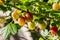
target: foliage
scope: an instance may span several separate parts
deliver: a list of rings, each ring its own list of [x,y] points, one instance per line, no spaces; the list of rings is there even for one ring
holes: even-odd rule
[[[2,32],[0,32],[1,33],[4,35],[4,37],[6,37],[7,38],[10,35],[10,33],[14,35],[17,34],[19,27],[21,27],[21,25],[18,25],[19,23],[18,20],[20,18],[24,17],[24,23],[22,23],[23,21],[21,22],[21,20],[20,20],[20,24],[22,23],[22,24],[25,24],[26,23],[29,26],[28,24],[29,24],[29,22],[34,22],[36,27],[37,27],[34,29],[31,34],[33,34],[33,32],[38,33],[36,34],[37,35],[36,38],[38,40],[39,39],[39,40],[56,40],[60,38],[60,36],[59,36],[59,31],[60,31],[60,8],[59,7],[60,7],[60,0],[1,0],[2,1],[2,3],[0,3],[0,10],[1,10],[5,12],[8,10],[11,11],[10,15],[5,18],[6,19],[5,21],[7,22],[5,22],[5,27],[1,29]],[[58,33],[56,35],[53,35],[50,33],[50,27],[52,26],[52,27],[57,27],[58,30]],[[42,30],[39,28],[39,26],[41,23],[45,23],[46,26],[46,29]],[[14,13],[14,11],[16,11],[16,13],[18,14],[19,17],[16,17],[16,20],[15,17],[16,15],[14,14],[14,16],[12,16],[12,13]],[[54,5],[54,3],[58,3],[58,7]],[[47,33],[47,35],[46,36],[43,36],[44,35],[44,33]],[[31,14],[31,15],[28,15],[26,16],[27,13]],[[27,21],[27,16],[29,21]],[[31,19],[33,15],[33,19]],[[42,24],[42,28],[44,28]],[[45,31],[47,29],[47,32]],[[13,10],[14,7],[15,9]],[[53,9],[55,8],[56,10]],[[34,26],[32,28],[34,28]],[[19,26],[19,27],[16,26]],[[40,35],[40,36],[37,36]],[[34,38],[32,35],[33,38]],[[54,6],[52,7],[52,6]],[[8,19],[7,18],[8,17]],[[8,25],[6,26],[6,25]],[[28,27],[28,28],[30,28]],[[3,30],[5,30],[3,31]],[[31,32],[31,30],[30,31]],[[8,33],[6,34],[6,33]],[[43,33],[41,34],[41,33]],[[37,37],[39,37],[37,38]],[[50,38],[50,37],[52,37]],[[2,4],[2,5],[1,4]],[[31,17],[30,16],[31,16]],[[4,17],[3,18],[4,18]],[[14,17],[14,18],[13,17]],[[8,20],[8,21],[7,20]],[[17,25],[16,25],[17,24]]]
[[[12,24],[9,24],[5,27],[0,30],[0,34],[2,34],[4,38],[4,39],[9,38],[7,37],[11,34],[15,35],[18,31],[17,26],[16,25],[11,23]]]

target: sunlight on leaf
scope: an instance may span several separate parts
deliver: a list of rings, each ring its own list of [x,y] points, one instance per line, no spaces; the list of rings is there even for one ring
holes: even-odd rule
[[[40,37],[39,40],[44,40],[44,39]]]

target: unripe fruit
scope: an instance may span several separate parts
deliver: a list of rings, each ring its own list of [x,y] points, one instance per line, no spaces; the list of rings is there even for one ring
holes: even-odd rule
[[[15,10],[12,14],[12,18],[14,19],[18,19],[19,16],[17,12]]]
[[[43,23],[39,24],[40,31],[41,30],[45,30],[46,28],[46,24],[44,23]]]
[[[30,21],[34,18],[33,17],[31,13],[26,13],[25,20]]]
[[[59,3],[54,3],[52,6],[53,11],[54,10],[58,10],[59,8]]]
[[[34,30],[35,28],[35,23],[34,22],[30,22],[28,23],[28,27],[30,30]]]
[[[58,28],[54,26],[53,26],[49,28],[51,29],[50,30],[51,34],[55,35],[56,34],[58,33]]]
[[[18,19],[18,23],[21,27],[22,26],[25,24],[25,19],[26,18],[22,17]]]

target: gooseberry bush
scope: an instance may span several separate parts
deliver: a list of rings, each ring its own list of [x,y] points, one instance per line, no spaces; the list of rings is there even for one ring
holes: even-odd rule
[[[5,22],[5,23],[4,27],[0,30],[0,34],[2,34],[3,35],[5,40],[6,40],[10,37],[11,33],[12,35],[16,35],[17,34],[19,29],[22,28],[25,24],[29,27],[27,27],[31,33],[31,38],[32,36],[33,40],[60,40],[60,0],[0,0],[0,10],[2,10],[4,12],[8,11],[7,10],[11,11],[10,15],[6,16],[2,16],[4,17],[0,16],[0,22],[1,24],[4,20]]]

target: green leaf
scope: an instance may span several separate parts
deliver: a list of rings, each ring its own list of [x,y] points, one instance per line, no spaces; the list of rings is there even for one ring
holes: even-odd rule
[[[42,2],[43,2],[43,0],[39,0]]]
[[[39,39],[40,40],[44,40],[41,36]]]
[[[8,24],[7,27],[12,34],[15,35],[16,34],[18,30],[16,25],[14,24]]]
[[[2,34],[6,27],[5,27],[1,29],[0,30],[0,34]]]
[[[52,40],[53,36],[50,35],[48,38],[50,40]]]
[[[52,4],[54,1],[55,0],[50,0],[47,2]]]
[[[23,4],[27,2],[29,0],[21,0],[19,1],[23,3]]]
[[[16,25],[15,24],[11,24],[12,29],[13,33],[11,34],[15,35],[16,34],[18,30]]]
[[[9,29],[10,33],[14,33],[12,29],[11,24],[8,24],[7,27]]]
[[[6,39],[7,39],[10,34],[10,33],[9,29],[6,29],[3,34],[5,40]]]
[[[7,8],[3,6],[0,6],[0,10],[3,10],[5,13],[7,10]]]
[[[1,29],[0,30],[0,34],[2,34],[5,40],[6,39],[9,37],[10,33],[14,35],[16,34],[18,30],[16,25],[14,24],[8,24],[7,26]]]
[[[1,33],[4,38],[4,40],[6,40],[10,34],[10,32],[8,28],[7,27],[3,27],[5,28],[0,29],[0,35]]]
[[[49,0],[48,3],[52,3],[51,4],[55,2],[59,2],[59,0]]]
[[[33,15],[33,21],[37,22],[39,18],[37,16]]]

